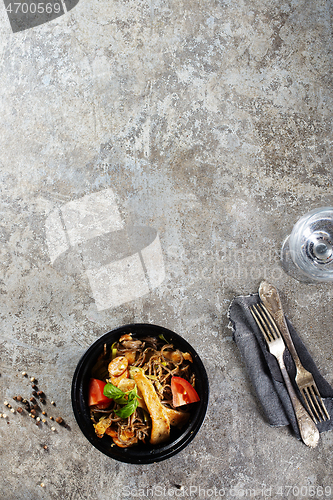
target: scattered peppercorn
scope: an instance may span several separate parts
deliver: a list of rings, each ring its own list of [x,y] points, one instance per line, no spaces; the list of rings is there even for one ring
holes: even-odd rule
[[[42,447],[46,450],[48,450],[48,446],[46,445],[45,445]]]
[[[26,399],[19,395],[18,396],[14,396],[11,398],[15,401],[21,402],[25,405],[23,409],[20,405],[16,410],[7,402],[9,401],[4,401],[4,405],[8,407],[12,413],[17,413],[21,414],[26,410],[31,418],[35,420],[36,425],[39,426],[40,421],[47,425],[47,421],[45,418],[41,419],[36,413],[42,409],[37,405],[39,404],[46,404],[46,399],[45,394],[42,390],[38,390],[38,381],[33,375],[30,379],[32,390],[32,397],[30,398],[30,402]],[[59,425],[63,425],[66,429],[68,427],[61,416],[56,418],[52,416],[48,418],[52,421],[56,421]],[[28,377],[28,373],[22,370],[21,375],[24,377]],[[0,418],[7,419],[7,415],[3,413],[0,413]],[[56,428],[54,426],[50,427],[52,432],[56,432]],[[56,406],[56,401],[51,401],[50,405]],[[42,410],[42,415],[47,416],[46,410]],[[46,451],[49,447],[45,445],[43,447]],[[39,484],[44,488],[44,483]],[[38,404],[37,404],[36,397],[38,397]],[[11,422],[7,421],[8,425]]]

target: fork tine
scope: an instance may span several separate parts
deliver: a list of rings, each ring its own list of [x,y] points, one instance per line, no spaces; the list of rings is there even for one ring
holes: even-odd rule
[[[253,305],[253,308],[256,312],[257,316],[260,320],[261,326],[262,326],[261,330],[265,337],[266,341],[267,341],[266,335],[270,336],[269,337],[269,342],[277,339],[281,336],[274,321],[270,314],[265,307],[261,304]]]
[[[310,396],[312,405],[315,409],[316,413],[316,415],[320,415],[319,416],[318,420],[326,420],[325,416],[322,411],[318,403],[315,392],[313,386],[309,386],[308,389],[308,393]]]
[[[264,305],[265,304],[258,304],[257,307],[262,313],[266,320],[266,323],[272,334],[274,339],[275,340],[281,337],[280,333],[274,320],[271,315],[267,309]]]
[[[311,385],[304,388],[301,392],[306,403],[310,413],[312,414],[312,410],[309,408],[308,401],[309,401],[318,421],[325,421],[330,419],[330,415],[329,415],[316,386],[315,385]]]
[[[325,406],[320,394],[316,385],[313,387],[314,393],[315,391],[315,396],[317,396],[315,399],[322,415],[323,415],[324,421],[325,420],[330,420],[330,416]],[[325,417],[326,415],[326,418],[324,418]]]
[[[255,305],[249,308],[257,324],[267,343],[269,343],[273,340],[270,337],[269,333],[265,328],[265,324],[256,306]]]
[[[308,387],[308,391],[310,395],[312,405],[316,411],[316,415],[319,415],[318,419],[319,421],[321,420],[325,421],[330,418],[330,417],[326,409],[318,390],[316,386],[314,385]]]
[[[308,393],[308,387],[303,387],[305,388],[300,389],[302,396],[311,417],[315,422],[316,423],[321,420],[318,414],[318,413],[311,397],[311,394]],[[310,408],[309,402],[311,403],[311,407]]]

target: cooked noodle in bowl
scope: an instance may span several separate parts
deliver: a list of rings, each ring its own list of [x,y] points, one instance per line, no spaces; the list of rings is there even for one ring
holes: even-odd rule
[[[126,447],[135,445],[140,441],[156,445],[167,441],[170,437],[170,427],[175,426],[181,429],[188,421],[190,415],[187,406],[201,401],[195,389],[195,375],[191,367],[193,361],[190,353],[181,351],[167,342],[163,335],[138,339],[133,338],[131,333],[122,335],[119,340],[108,349],[105,343],[103,352],[92,372],[92,378],[90,382],[89,398],[90,412],[97,436],[102,437],[106,434],[112,437],[115,444],[120,447]]]
[[[72,399],[74,412],[81,429],[94,446],[104,453],[116,459],[130,463],[148,463],[165,459],[181,450],[194,438],[204,419],[208,402],[208,381],[205,369],[197,353],[182,337],[164,328],[155,325],[137,324],[119,328],[101,337],[89,348],[80,361],[73,378],[72,391]]]

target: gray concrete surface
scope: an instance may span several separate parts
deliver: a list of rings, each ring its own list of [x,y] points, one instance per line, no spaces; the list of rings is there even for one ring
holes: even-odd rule
[[[182,498],[333,498],[332,433],[322,434],[319,447],[312,451],[295,439],[287,428],[270,428],[264,418],[228,327],[227,310],[233,296],[255,292],[262,278],[269,278],[280,289],[287,313],[329,382],[333,382],[332,341],[332,284],[300,284],[282,271],[279,261],[281,243],[301,214],[315,207],[332,204],[332,2],[323,0],[192,0],[184,1],[82,0],[72,11],[46,24],[13,34],[4,8],[0,8],[1,52],[1,145],[0,149],[1,197],[1,318],[0,403],[20,392],[29,395],[29,381],[21,375],[22,370],[38,378],[40,388],[58,405],[47,410],[63,417],[71,428],[50,432],[50,424],[37,426],[28,418],[7,411],[7,420],[0,418],[1,454],[1,500],[68,499]],[[165,326],[183,335],[200,353],[210,376],[211,398],[206,420],[199,434],[185,450],[165,462],[144,466],[127,465],[110,460],[94,449],[80,432],[71,410],[70,389],[74,368],[85,349],[104,332],[130,322],[149,322]],[[92,224],[90,211],[83,223],[73,215],[64,220],[65,205],[79,199],[85,204],[91,195],[98,196],[104,189],[111,193],[114,218],[104,223],[125,226],[149,226],[157,237],[151,276],[136,277],[141,284],[130,297],[129,287],[119,304],[100,308],[86,270],[51,262],[50,238],[61,252],[61,237],[68,244],[70,228]],[[60,210],[60,227],[49,218]]]

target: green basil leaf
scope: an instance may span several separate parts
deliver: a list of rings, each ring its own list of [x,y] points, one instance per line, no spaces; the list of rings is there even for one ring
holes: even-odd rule
[[[125,404],[128,402],[126,397],[126,394],[117,387],[111,383],[107,383],[104,388],[103,393],[104,395],[120,404]]]
[[[128,398],[128,402],[129,402],[135,399],[141,399],[138,395],[137,391],[137,387],[135,386],[132,390],[126,393]]]
[[[111,383],[107,383],[104,388],[103,394],[116,402],[121,405],[126,405],[114,412],[121,418],[126,418],[135,412],[138,405],[138,400],[137,387],[125,393],[117,387]]]
[[[116,414],[121,418],[126,418],[134,413],[138,405],[138,400],[135,398],[129,402],[124,406],[118,410],[115,411]]]

